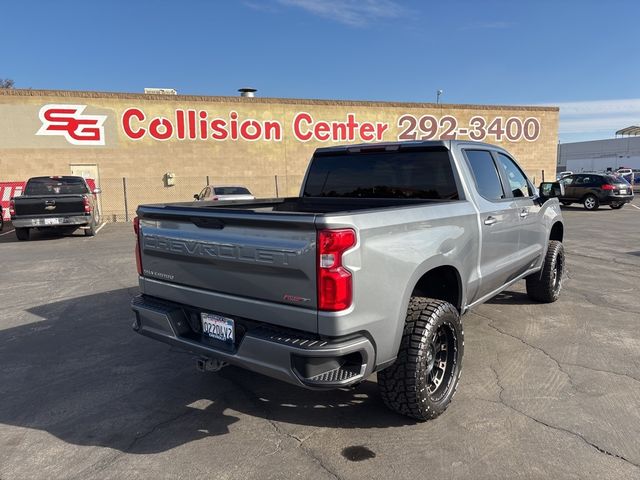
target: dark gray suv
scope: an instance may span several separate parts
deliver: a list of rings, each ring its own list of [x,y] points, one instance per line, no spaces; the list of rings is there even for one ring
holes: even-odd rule
[[[622,176],[611,174],[585,173],[568,175],[559,181],[564,185],[564,196],[558,198],[563,205],[570,205],[573,203],[582,203],[585,209],[590,210],[595,210],[601,205],[608,205],[613,209],[619,209],[634,199],[633,188]]]

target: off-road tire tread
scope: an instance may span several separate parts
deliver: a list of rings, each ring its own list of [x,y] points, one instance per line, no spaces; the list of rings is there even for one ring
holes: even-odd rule
[[[564,248],[562,242],[553,240],[549,243],[543,266],[542,271],[526,277],[526,287],[527,295],[533,300],[544,303],[554,303],[559,297],[561,290],[555,291],[553,283],[553,272],[558,256],[562,255],[564,263],[564,268],[566,272],[566,259],[564,259]]]
[[[462,367],[462,357],[464,345],[464,334],[457,309],[448,302],[422,297],[412,297],[410,301],[398,355],[394,364],[378,373],[378,388],[383,401],[389,408],[401,414],[423,421],[435,418],[446,410],[457,389]],[[453,379],[453,392],[448,397],[446,402],[436,408],[422,397],[426,397],[426,360],[423,358],[426,352],[426,346],[439,318],[446,313],[452,313],[460,326],[460,333],[457,346],[460,351],[458,362],[457,378]]]

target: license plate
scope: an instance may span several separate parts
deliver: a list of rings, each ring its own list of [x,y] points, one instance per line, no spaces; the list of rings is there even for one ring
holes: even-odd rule
[[[621,194],[626,194],[627,192],[627,190],[625,189],[620,189],[619,192]]]
[[[213,314],[205,313],[201,313],[202,329],[203,333],[209,337],[218,340],[229,343],[234,343],[234,322],[232,319]]]
[[[45,218],[44,220],[44,224],[47,225],[56,225],[60,224],[60,219],[58,218]]]

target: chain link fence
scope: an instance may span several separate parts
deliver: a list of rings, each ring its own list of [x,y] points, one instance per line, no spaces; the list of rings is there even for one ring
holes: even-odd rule
[[[297,195],[304,176],[275,176],[233,177],[205,176],[197,177],[176,177],[172,183],[165,177],[154,177],[150,178],[136,177],[101,178],[99,184],[102,193],[98,196],[99,206],[102,216],[102,221],[113,222],[124,222],[133,220],[138,205],[145,204],[180,202],[194,201],[194,195],[200,193],[207,185],[224,186],[244,186],[257,198],[273,198]]]
[[[181,202],[189,202],[194,200],[194,195],[200,193],[207,185],[224,186],[244,186],[257,198],[272,198],[297,196],[303,179],[303,175],[292,175],[286,176],[275,175],[271,176],[252,176],[227,177],[213,176],[187,177],[176,177],[173,185],[169,185],[166,177],[133,177],[101,178],[99,186],[103,192],[98,196],[99,206],[102,216],[102,221],[111,222],[124,222],[131,221],[135,216],[138,205],[147,204]],[[528,172],[535,186],[544,181],[555,181],[555,176],[550,176],[546,171]]]

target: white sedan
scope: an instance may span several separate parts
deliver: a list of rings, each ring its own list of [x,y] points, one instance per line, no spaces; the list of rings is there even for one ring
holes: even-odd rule
[[[251,200],[256,199],[246,187],[238,186],[216,186],[208,185],[200,193],[194,195],[195,200],[200,201],[238,200]]]

